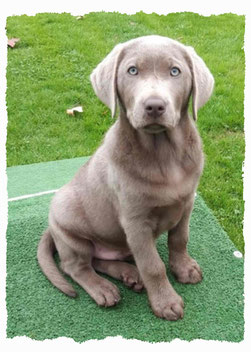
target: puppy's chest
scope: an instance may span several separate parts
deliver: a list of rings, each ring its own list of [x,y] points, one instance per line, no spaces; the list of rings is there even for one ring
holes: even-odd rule
[[[190,165],[187,167],[176,162],[172,162],[165,165],[157,166],[148,170],[146,170],[142,176],[142,183],[138,186],[144,191],[154,200],[161,206],[164,205],[170,205],[182,200],[192,193],[197,183],[199,175],[198,169],[194,166]]]
[[[175,227],[180,220],[182,216],[184,209],[185,202],[178,202],[170,206],[154,207],[150,212],[148,216],[148,219],[156,236],[157,236],[163,232],[163,231],[167,231]]]

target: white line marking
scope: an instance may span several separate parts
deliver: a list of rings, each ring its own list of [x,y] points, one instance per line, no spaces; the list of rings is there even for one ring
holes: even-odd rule
[[[21,200],[24,199],[40,196],[47,194],[54,193],[58,191],[58,189],[54,190],[52,190],[41,192],[40,192],[33,194],[29,194],[21,196],[10,198],[9,197],[8,202]]]

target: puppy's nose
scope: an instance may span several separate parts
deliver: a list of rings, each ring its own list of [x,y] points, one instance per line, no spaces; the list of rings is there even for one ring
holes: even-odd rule
[[[156,118],[161,116],[166,110],[166,104],[161,98],[157,98],[153,97],[152,98],[148,98],[145,102],[145,110],[148,116],[150,116]]]

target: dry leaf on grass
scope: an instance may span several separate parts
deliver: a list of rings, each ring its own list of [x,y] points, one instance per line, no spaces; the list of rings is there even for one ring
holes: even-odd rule
[[[8,46],[12,48],[14,48],[17,42],[21,41],[20,40],[19,38],[10,38],[12,39],[8,39]]]
[[[82,113],[83,111],[83,110],[82,106],[77,106],[70,109],[67,109],[66,112],[68,115],[74,116],[78,113]]]

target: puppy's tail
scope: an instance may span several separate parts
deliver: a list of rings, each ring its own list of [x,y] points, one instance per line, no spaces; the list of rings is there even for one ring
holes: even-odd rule
[[[42,270],[45,275],[51,282],[55,286],[61,291],[67,295],[71,297],[75,297],[78,295],[73,288],[64,278],[57,267],[53,256],[56,249],[55,244],[48,228],[43,234],[38,246],[37,256],[38,262]]]

